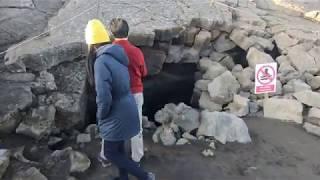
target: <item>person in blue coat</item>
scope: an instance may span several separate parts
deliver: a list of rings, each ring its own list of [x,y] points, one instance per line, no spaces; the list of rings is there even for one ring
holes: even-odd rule
[[[96,93],[97,112],[96,116],[98,123],[99,132],[103,140],[104,152],[105,157],[118,167],[120,176],[116,179],[124,180],[128,180],[128,173],[129,173],[135,176],[140,180],[154,180],[155,178],[154,174],[145,172],[138,164],[132,161],[127,157],[125,149],[125,141],[127,141],[138,134],[140,130],[139,116],[135,101],[130,90],[130,81],[128,69],[129,62],[127,56],[121,46],[111,44],[108,32],[103,24],[99,20],[95,19],[88,22],[86,29],[86,41],[89,46],[88,65],[87,67],[89,84],[95,87]]]

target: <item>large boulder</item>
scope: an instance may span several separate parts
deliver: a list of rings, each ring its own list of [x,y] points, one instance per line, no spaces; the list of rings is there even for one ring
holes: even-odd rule
[[[177,115],[175,116],[173,116],[173,122],[181,128],[182,128],[182,130],[186,132],[190,132],[195,129],[199,127],[200,121],[199,123],[200,114],[197,110],[192,108],[193,107],[188,106],[183,103],[180,103],[176,108]]]
[[[193,48],[194,48],[200,51],[209,45],[211,40],[211,33],[207,31],[202,30],[202,31],[199,32],[196,36],[194,42]]]
[[[70,159],[71,163],[70,172],[73,173],[82,173],[89,169],[90,165],[91,167],[91,162],[87,155],[83,153],[76,151],[71,151],[70,154]]]
[[[223,144],[227,142],[236,142],[234,141],[241,143],[250,143],[251,139],[249,134],[248,129],[244,121],[236,116],[235,115],[224,112],[213,112],[203,111],[201,114],[201,124],[197,132],[198,136],[202,136],[200,135],[206,136],[213,137]]]
[[[222,74],[216,78],[208,85],[208,89],[210,96],[213,100],[215,102],[219,104],[225,104],[231,102],[233,98],[233,95],[238,93],[239,89],[240,89],[240,85],[236,79],[231,73],[230,71],[226,71],[226,72]]]
[[[47,25],[48,18],[55,14],[63,5],[65,1],[61,0],[53,0],[48,2],[40,0],[26,0],[22,1],[18,0],[14,0],[6,1],[2,0],[0,3],[0,7],[1,11],[0,14],[1,20],[0,24],[1,28],[0,33],[0,51],[13,44],[25,39],[30,36],[37,35],[45,29]]]
[[[54,76],[50,73],[46,71],[41,71],[39,77],[37,77],[36,82],[33,83],[33,85],[32,89],[35,94],[42,94],[51,92],[57,90],[57,86],[56,85]]]
[[[209,80],[213,80],[222,74],[227,71],[227,69],[219,63],[217,62],[212,62],[208,65],[210,65],[208,68],[208,69],[204,75],[203,74],[203,79]]]
[[[26,72],[26,69],[33,71],[39,72],[50,69],[53,67],[58,65],[64,62],[71,62],[77,59],[85,54],[87,47],[84,43],[65,43],[57,46],[48,48],[40,52],[25,54],[21,56],[17,56],[17,54],[10,52],[6,54],[5,59],[7,59],[6,64],[11,71],[16,72]]]
[[[220,104],[215,103],[210,96],[208,92],[202,92],[200,97],[199,104],[200,108],[204,110],[207,110],[212,112],[217,111],[221,111],[222,109],[222,105]]]
[[[288,36],[289,35],[283,32],[280,32],[282,33],[277,34],[273,37],[278,48],[281,53],[286,52],[288,48],[293,46],[297,44],[299,41]]]
[[[309,133],[313,134],[314,135],[320,136],[320,126],[317,126],[307,122],[303,124],[305,125],[303,126],[305,130]]]
[[[200,28],[194,27],[190,26],[192,27],[190,27],[185,31],[184,40],[185,45],[190,46],[192,46],[195,40],[196,35],[200,32]]]
[[[142,48],[142,51],[144,55],[146,64],[148,71],[148,75],[155,75],[161,72],[163,65],[166,59],[166,54],[164,51],[152,49],[150,48]]]
[[[248,52],[247,57],[248,62],[250,67],[254,69],[257,64],[270,63],[274,62],[273,58],[270,55],[263,52],[254,47],[251,47]]]
[[[288,53],[288,58],[291,63],[298,71],[303,72],[307,71],[312,70],[315,68],[317,68],[318,63],[316,62],[314,57],[310,55],[307,51],[299,46],[294,46],[296,47],[289,48]],[[303,58],[303,62],[302,60]]]
[[[20,124],[16,130],[17,134],[22,134],[27,136],[32,137],[38,140],[45,136],[50,134],[52,129],[54,126],[55,116],[56,110],[54,106],[50,106],[46,107],[45,106],[41,106],[36,109],[33,109],[31,114],[29,118],[28,115],[25,120],[21,123]]]
[[[182,54],[184,46],[180,45],[172,45],[169,47],[168,54],[167,58],[165,62],[168,63],[176,63],[180,62],[182,58]]]
[[[313,92],[309,90],[305,91],[301,91],[293,94],[296,99],[300,102],[304,104],[309,106],[314,107],[320,108],[320,93],[316,92]]]
[[[256,3],[256,7],[260,9],[269,10],[276,10],[276,6],[274,2],[269,0],[257,0],[255,1]]]
[[[292,79],[294,80],[290,80],[287,84],[283,86],[284,93],[294,93],[302,91],[311,90],[311,87],[307,84],[301,80],[299,79]]]
[[[241,69],[237,70],[235,67],[232,71],[232,74],[236,77],[240,84],[241,88],[241,90],[246,91],[247,91],[251,90],[254,86],[254,81],[253,83],[254,77],[254,70],[252,68],[248,67],[244,69],[241,66]]]
[[[315,108],[311,108],[308,113],[308,118],[305,120],[308,122],[315,125],[320,126],[320,109],[318,108],[313,107]]]
[[[229,104],[227,108],[229,109],[230,113],[231,113],[239,117],[243,117],[249,114],[249,99],[241,96],[239,95],[234,95],[233,102]]]
[[[0,152],[0,178],[1,180],[7,170],[8,166],[9,168],[10,160],[10,151],[5,149],[1,149]]]
[[[26,108],[30,107],[33,101],[32,96],[30,85],[26,84],[5,82],[0,82],[0,117],[0,133],[10,133],[15,130],[15,129],[20,122],[21,120],[21,113],[19,112],[26,110]]]
[[[272,118],[290,122],[295,122],[299,124],[302,124],[303,120],[302,111],[303,113],[303,105],[299,102],[297,100],[287,99],[281,99],[272,98],[264,100],[263,106],[264,110],[264,117],[268,118]]]
[[[217,52],[225,52],[232,49],[236,47],[236,46],[233,41],[232,41],[229,39],[227,34],[225,33],[224,33],[220,35],[219,38],[215,41],[213,46]]]
[[[304,75],[306,79],[307,84],[311,86],[312,90],[315,90],[320,88],[320,76],[314,76],[310,74],[304,74]]]
[[[13,178],[13,180],[47,180],[47,177],[46,177],[39,171],[40,170],[34,167],[32,167],[30,168],[25,171],[20,172],[16,174]]]

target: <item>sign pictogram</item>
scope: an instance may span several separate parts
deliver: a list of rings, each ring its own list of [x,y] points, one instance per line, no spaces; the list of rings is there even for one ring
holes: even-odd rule
[[[277,71],[277,63],[268,63],[266,64],[258,64],[256,65],[255,74],[255,93],[257,94],[268,93],[272,93],[276,92]]]

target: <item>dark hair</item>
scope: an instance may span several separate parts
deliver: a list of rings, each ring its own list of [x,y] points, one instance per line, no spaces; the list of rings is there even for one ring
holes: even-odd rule
[[[93,88],[95,87],[94,70],[94,65],[96,58],[96,49],[110,43],[99,43],[101,44],[89,45],[89,47],[88,54],[86,64],[87,80],[92,89]]]
[[[126,20],[119,18],[115,18],[111,20],[110,25],[110,29],[112,33],[115,37],[116,38],[124,38],[128,37],[129,30],[129,26]]]

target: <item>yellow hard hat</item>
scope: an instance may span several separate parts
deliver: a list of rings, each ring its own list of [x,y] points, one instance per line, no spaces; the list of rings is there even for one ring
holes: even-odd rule
[[[102,22],[101,21],[97,19],[92,19],[94,20],[90,20],[87,25],[85,31],[85,35],[86,43],[89,45],[98,44],[103,43],[110,42],[110,39],[109,34],[106,29]]]

